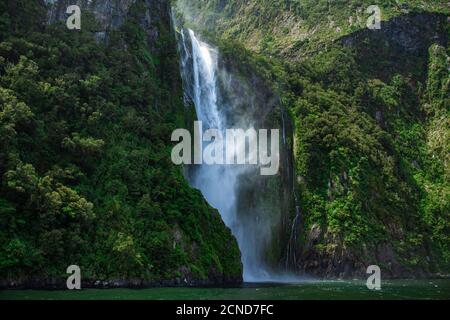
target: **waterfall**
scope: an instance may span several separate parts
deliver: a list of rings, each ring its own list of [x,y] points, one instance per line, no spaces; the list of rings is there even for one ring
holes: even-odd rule
[[[263,223],[257,214],[238,215],[239,184],[242,179],[256,172],[254,166],[248,165],[200,165],[193,168],[189,179],[192,186],[200,190],[210,205],[218,209],[224,222],[231,230],[239,245],[244,271],[243,277],[245,282],[270,281],[270,273],[266,271],[263,254],[264,246],[270,239],[269,225]],[[239,127],[245,130],[254,126],[251,116],[242,116],[242,110],[237,110],[241,107],[229,100],[225,103],[220,97],[231,96],[236,93],[227,92],[227,82],[232,76],[224,70],[220,70],[218,60],[219,54],[218,49],[199,39],[194,31],[183,29],[180,33],[181,67],[186,96],[194,103],[198,120],[202,121],[203,131],[210,129],[217,129],[224,137],[226,129]],[[245,146],[239,146],[236,150],[245,152]],[[199,144],[204,144],[201,137],[197,137]],[[240,111],[240,117],[232,114],[236,111]]]
[[[265,177],[260,175],[261,165],[215,165],[201,164],[188,166],[186,172],[190,184],[201,191],[208,203],[219,211],[223,221],[231,230],[239,245],[243,267],[243,278],[245,282],[297,282],[305,279],[289,273],[283,266],[283,258],[280,254],[281,248],[287,245],[287,262],[296,259],[294,249],[298,223],[300,217],[298,208],[290,233],[289,245],[280,234],[283,216],[289,214],[290,202],[289,189],[282,186],[283,182],[289,181],[289,159],[285,156],[285,169],[279,176]],[[250,73],[243,75],[236,66],[237,62],[220,56],[219,49],[209,44],[192,30],[183,28],[177,34],[181,58],[180,63],[186,105],[190,106],[194,105],[198,121],[202,122],[202,133],[209,129],[215,129],[221,139],[226,135],[226,129],[270,129],[282,126],[281,144],[288,149],[286,127],[288,120],[277,96],[256,76]],[[198,146],[205,148],[209,142],[204,142],[201,136],[194,136],[194,143]],[[235,153],[241,155],[246,152],[246,142],[236,147]],[[272,119],[277,110],[281,110],[279,123]],[[177,19],[173,16],[174,25],[177,26]]]

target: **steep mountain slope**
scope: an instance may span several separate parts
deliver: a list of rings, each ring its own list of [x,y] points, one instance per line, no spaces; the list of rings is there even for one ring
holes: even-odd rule
[[[450,246],[450,184],[448,172],[449,128],[448,29],[447,8],[443,1],[408,1],[408,7],[418,12],[407,12],[406,6],[385,0],[381,4],[384,20],[380,30],[365,30],[365,24],[336,32],[328,27],[327,14],[339,25],[348,20],[354,9],[369,4],[363,1],[321,2],[314,6],[308,1],[252,1],[238,2],[208,1],[199,5],[194,1],[180,1],[177,6],[178,15],[191,27],[202,31],[219,44],[224,55],[238,63],[243,70],[250,69],[260,75],[278,95],[290,114],[294,127],[292,136],[296,170],[294,195],[299,199],[300,215],[293,210],[286,212],[280,233],[283,240],[275,245],[285,251],[272,267],[279,270],[287,265],[290,270],[331,277],[346,277],[363,276],[368,265],[379,264],[385,277],[410,277],[449,272]],[[290,9],[296,3],[305,10],[298,13]],[[284,35],[278,31],[286,27]]]
[[[70,1],[50,1],[53,5],[47,8],[42,1],[0,0],[0,286],[52,286],[65,284],[67,266],[74,264],[81,266],[83,283],[115,286],[132,285],[241,282],[242,267],[236,242],[216,211],[208,205],[199,192],[190,188],[179,169],[170,160],[170,137],[173,129],[184,126],[185,113],[175,38],[170,26],[170,13],[167,1],[78,1],[82,9],[82,31],[68,30],[65,26],[65,10]]]
[[[445,159],[436,157],[427,146],[430,124],[446,118],[448,131],[448,59],[445,16],[421,14],[395,18],[383,24],[380,32],[362,31],[340,40],[342,44],[311,58],[306,64],[315,73],[312,77],[313,82],[320,83],[323,89],[303,92],[295,103],[293,116],[297,122],[297,155],[298,173],[303,177],[299,185],[302,193],[306,239],[302,251],[303,257],[299,264],[305,268],[333,274],[352,274],[356,268],[362,272],[367,264],[379,264],[386,274],[404,277],[436,272],[448,272],[449,246],[449,178]],[[445,129],[441,128],[440,148],[449,150],[449,143]],[[437,78],[439,89],[432,93],[432,78]],[[302,96],[307,92],[314,97],[312,101]],[[435,101],[435,107],[429,107],[429,98]]]
[[[369,17],[373,16],[373,11],[365,12],[372,5],[377,5],[381,11],[381,20],[386,21],[393,17],[411,12],[431,12],[449,14],[448,2],[437,0],[388,0],[375,2],[368,0],[250,0],[245,1],[201,0],[179,0],[175,2],[186,20],[204,31],[218,34],[223,38],[240,42],[249,50],[296,60],[324,48],[336,39],[366,27]]]

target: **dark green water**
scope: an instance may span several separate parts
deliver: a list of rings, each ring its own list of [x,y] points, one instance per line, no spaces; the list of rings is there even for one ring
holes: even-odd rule
[[[0,291],[0,300],[11,299],[73,300],[125,300],[129,299],[138,300],[166,300],[179,299],[183,300],[232,299],[265,300],[270,299],[278,300],[345,299],[450,299],[450,279],[446,280],[405,280],[383,281],[381,290],[377,291],[368,290],[364,281],[325,281],[307,282],[295,284],[249,284],[239,288],[162,288],[140,289],[89,289],[78,291],[10,290]]]

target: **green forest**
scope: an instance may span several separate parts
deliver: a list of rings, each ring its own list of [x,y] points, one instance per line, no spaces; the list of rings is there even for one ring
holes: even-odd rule
[[[0,279],[17,279],[32,276],[46,278],[65,278],[67,266],[74,264],[83,266],[83,277],[90,279],[142,279],[153,281],[186,277],[234,281],[241,279],[241,266],[237,244],[221,220],[219,213],[207,205],[199,192],[189,187],[179,167],[174,166],[170,159],[170,136],[173,129],[184,125],[184,110],[176,47],[167,16],[156,22],[160,37],[151,52],[138,22],[143,12],[137,4],[124,26],[112,34],[109,45],[98,44],[91,33],[96,27],[93,17],[83,20],[84,26],[81,31],[68,32],[64,23],[45,26],[45,7],[36,1],[0,1],[0,93]]]

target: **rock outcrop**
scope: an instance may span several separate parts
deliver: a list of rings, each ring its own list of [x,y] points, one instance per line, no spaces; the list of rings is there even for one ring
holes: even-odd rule
[[[94,15],[97,25],[95,32],[95,37],[100,41],[107,42],[109,33],[113,30],[117,29],[125,23],[130,11],[137,2],[136,0],[78,0],[74,1],[68,0],[44,0],[48,7],[48,23],[54,23],[58,21],[65,21],[69,15],[67,12],[67,8],[72,5],[77,5],[81,8],[81,13],[88,12]],[[168,1],[160,0],[146,0],[140,9],[145,10],[145,14],[142,19],[141,24],[146,33],[147,39],[150,46],[158,39],[159,31],[158,25],[161,21],[168,22],[170,18],[169,9],[170,9]]]

